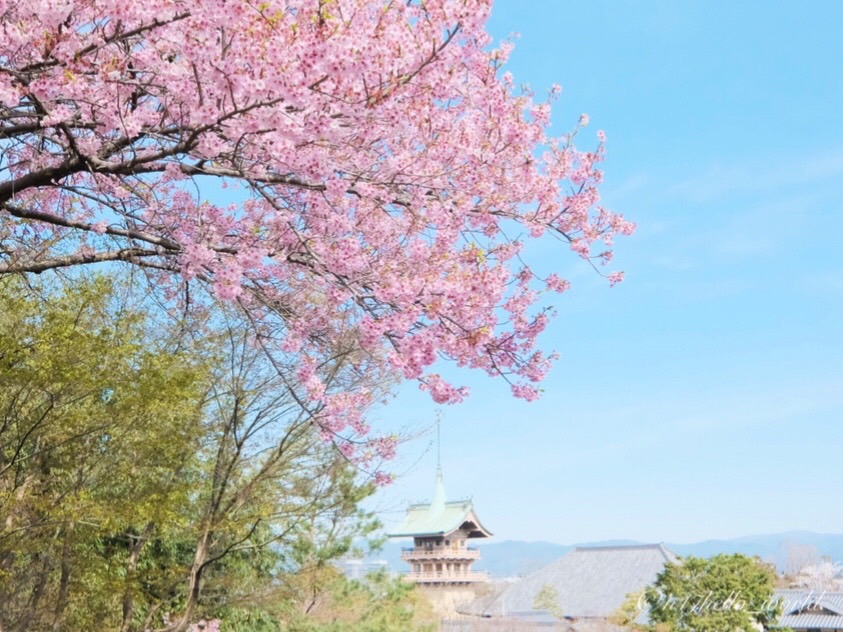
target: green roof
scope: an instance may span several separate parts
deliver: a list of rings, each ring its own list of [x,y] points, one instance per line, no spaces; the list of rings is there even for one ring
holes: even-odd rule
[[[414,504],[409,507],[403,523],[397,530],[389,534],[389,537],[430,536],[441,535],[447,535],[463,527],[468,533],[468,538],[490,537],[492,534],[484,528],[475,515],[471,499],[447,502],[445,496],[444,483],[441,470],[438,470],[434,495],[431,504]]]

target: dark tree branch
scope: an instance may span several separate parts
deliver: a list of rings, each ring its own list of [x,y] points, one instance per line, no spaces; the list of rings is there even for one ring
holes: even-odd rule
[[[94,232],[93,224],[65,218],[54,214],[22,208],[8,203],[0,205],[0,210],[4,210],[15,217],[39,221],[57,226]],[[173,251],[181,251],[181,246],[176,242],[166,238],[158,237],[144,231],[111,227],[107,227],[103,234],[125,237],[138,240]]]
[[[19,273],[39,273],[49,270],[83,264],[89,264],[110,261],[131,261],[140,257],[147,257],[165,254],[156,250],[133,248],[126,248],[118,251],[93,253],[82,253],[35,262],[12,262],[0,265],[0,274]]]

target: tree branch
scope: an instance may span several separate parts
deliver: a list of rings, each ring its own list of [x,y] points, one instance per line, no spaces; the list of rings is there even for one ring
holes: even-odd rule
[[[64,218],[53,214],[27,209],[7,203],[0,205],[1,209],[18,218],[35,220],[58,226],[94,232],[93,224]],[[104,234],[125,237],[138,240],[173,251],[181,251],[181,246],[177,242],[142,231],[131,229],[114,228],[109,226],[105,229]]]
[[[93,253],[82,253],[35,262],[17,262],[0,265],[0,274],[19,273],[29,272],[38,274],[47,270],[68,267],[75,265],[97,263],[109,261],[130,261],[139,257],[147,257],[161,255],[161,251],[156,250],[133,248],[126,248],[118,251]]]

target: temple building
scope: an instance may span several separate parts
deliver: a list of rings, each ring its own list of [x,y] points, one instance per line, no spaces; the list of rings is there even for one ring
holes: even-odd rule
[[[427,585],[461,585],[488,581],[485,573],[472,571],[471,565],[480,558],[479,549],[467,545],[470,539],[489,537],[493,535],[483,527],[474,512],[471,500],[447,501],[441,468],[437,467],[434,496],[430,504],[414,504],[409,507],[403,523],[395,532],[388,534],[391,538],[413,537],[413,548],[402,548],[402,559],[411,564],[411,571],[404,576],[406,580]]]

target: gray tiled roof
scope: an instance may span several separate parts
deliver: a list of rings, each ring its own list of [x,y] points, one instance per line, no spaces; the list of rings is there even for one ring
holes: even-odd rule
[[[623,604],[628,594],[639,592],[654,581],[666,562],[677,560],[677,556],[660,544],[647,545],[592,547],[577,547],[555,562],[543,568],[533,575],[513,584],[501,593],[484,612],[488,616],[505,616],[513,612],[533,610],[536,596],[546,585],[552,588],[559,597],[559,606],[564,616],[575,618],[607,617],[615,613]]]
[[[843,630],[843,616],[837,615],[803,614],[799,615],[787,615],[780,618],[777,625],[784,628],[792,628],[796,630],[801,630],[807,628],[813,628],[825,630]]]
[[[779,627],[788,627],[798,630],[813,628],[828,630],[843,630],[843,593],[803,590],[775,590],[775,597],[783,601],[784,611],[778,622]],[[826,611],[824,612],[805,612],[800,614],[799,611],[809,607]]]
[[[829,610],[833,613],[843,615],[843,592],[832,592],[819,590],[797,589],[778,589],[774,591],[774,598],[781,600],[784,608],[784,614],[789,614],[802,609],[810,605],[817,605]]]

